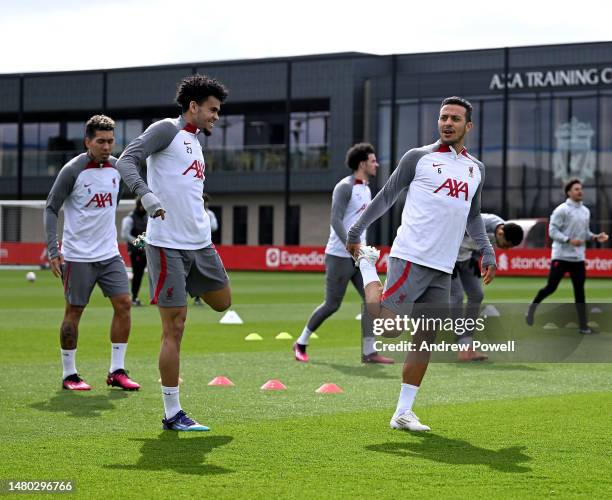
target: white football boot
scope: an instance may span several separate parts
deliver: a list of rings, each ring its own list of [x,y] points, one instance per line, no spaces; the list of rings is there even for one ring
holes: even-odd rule
[[[394,429],[403,429],[418,432],[431,431],[430,427],[421,423],[419,419],[412,410],[408,410],[396,417],[395,416],[391,419],[390,423],[390,427]]]
[[[355,262],[355,266],[359,268],[359,262],[363,259],[370,262],[375,267],[380,255],[380,251],[373,247],[364,245],[360,245],[359,252]]]

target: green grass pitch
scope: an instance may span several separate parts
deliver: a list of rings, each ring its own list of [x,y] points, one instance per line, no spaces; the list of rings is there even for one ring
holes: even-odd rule
[[[36,283],[25,282],[25,271],[1,271],[0,276],[0,336],[3,347],[0,392],[2,466],[0,480],[75,480],[74,498],[322,498],[571,497],[608,498],[612,495],[611,454],[612,364],[431,364],[414,410],[433,432],[420,435],[391,430],[387,425],[395,406],[400,380],[401,366],[364,366],[359,363],[358,295],[351,289],[340,311],[323,325],[309,347],[312,363],[300,364],[292,360],[291,341],[273,340],[278,331],[299,334],[309,314],[322,299],[324,274],[232,273],[233,307],[246,322],[239,326],[217,324],[221,315],[205,307],[190,307],[182,351],[181,405],[194,417],[211,427],[212,433],[179,434],[161,431],[162,405],[158,381],[157,358],[160,330],[158,313],[152,305],[134,309],[127,367],[143,389],[135,394],[108,389],[104,383],[110,357],[108,335],[111,313],[109,302],[97,290],[81,321],[77,363],[80,372],[94,388],[89,394],[60,391],[61,369],[57,336],[64,306],[61,285],[48,272],[38,271]],[[486,290],[487,300],[528,301],[545,279],[499,278]],[[592,301],[610,301],[611,281],[588,280],[587,297]],[[318,395],[314,390],[327,381],[343,387],[344,394]],[[287,391],[263,392],[258,387],[275,377],[287,385]],[[207,387],[207,382],[219,374],[231,378],[236,387]],[[565,280],[554,299],[572,300],[570,281]],[[243,337],[257,331],[265,340],[245,343]]]

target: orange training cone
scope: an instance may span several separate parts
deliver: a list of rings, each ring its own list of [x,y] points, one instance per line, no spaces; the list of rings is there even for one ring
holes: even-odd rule
[[[331,383],[325,383],[314,392],[322,394],[325,393],[343,393],[343,391],[340,387],[335,384]]]
[[[278,380],[273,379],[268,381],[263,385],[261,386],[261,390],[285,390],[287,389],[285,385],[281,382]]]
[[[233,386],[235,385],[229,378],[222,376],[217,376],[208,383],[208,386]]]

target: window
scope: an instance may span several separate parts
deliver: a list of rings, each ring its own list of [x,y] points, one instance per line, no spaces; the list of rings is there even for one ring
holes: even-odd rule
[[[288,215],[288,226],[286,229],[286,236],[285,240],[287,245],[299,245],[300,241],[300,206],[289,206]]]
[[[233,206],[233,244],[239,245],[243,245],[247,243],[247,223],[248,207],[244,206]]]
[[[114,133],[115,141],[114,152],[117,153],[121,152],[128,144],[142,133],[143,129],[143,124],[142,120],[130,119],[132,120],[115,120],[116,125]]]
[[[329,157],[328,153],[329,141],[329,134],[328,136],[330,111],[318,111],[314,112],[301,112],[291,113],[290,136],[290,144],[292,153],[292,169],[311,169],[328,168],[329,164]]]
[[[17,176],[17,123],[0,123],[0,176]]]
[[[217,220],[218,225],[216,230],[212,231],[212,226],[211,228],[212,243],[216,244],[221,244],[222,226],[222,206],[209,206],[208,209],[209,211],[213,212]]]
[[[46,123],[30,123],[24,124],[24,176],[34,176],[45,175],[52,176],[56,174],[59,169],[68,159],[64,151],[66,150],[65,140],[60,133],[60,124],[57,122],[50,122]]]
[[[273,244],[274,218],[274,206],[259,206],[259,232],[258,243],[261,245],[269,245]]]

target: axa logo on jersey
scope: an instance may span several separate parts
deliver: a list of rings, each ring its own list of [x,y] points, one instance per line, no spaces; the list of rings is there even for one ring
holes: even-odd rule
[[[468,199],[469,193],[469,188],[467,182],[462,181],[458,181],[451,178],[447,178],[446,181],[435,190],[434,193],[438,193],[440,191],[445,188],[447,191],[447,196],[458,198],[460,193],[463,193],[465,201],[469,200]]]
[[[85,206],[86,208],[95,203],[94,208],[105,208],[107,203],[109,207],[113,205],[111,193],[96,193],[89,201]]]
[[[204,179],[204,175],[205,165],[204,163],[199,161],[200,160],[194,160],[189,166],[182,174],[182,175],[186,175],[191,171],[193,171],[194,178],[195,177],[199,179]]]

